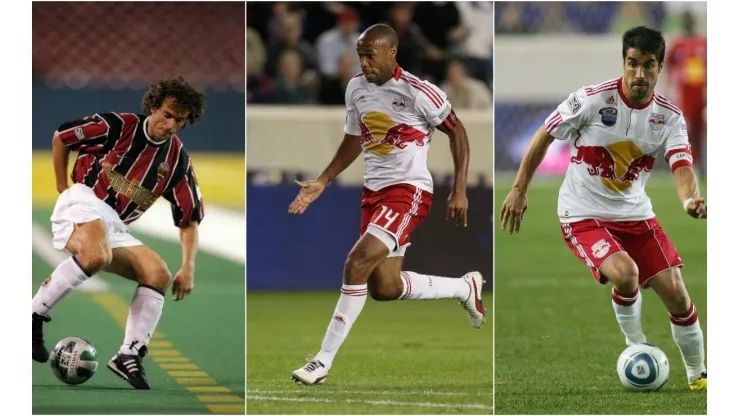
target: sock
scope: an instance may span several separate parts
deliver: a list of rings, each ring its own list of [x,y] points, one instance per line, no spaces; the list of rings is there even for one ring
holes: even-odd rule
[[[612,303],[616,316],[616,318],[621,330],[625,336],[627,345],[647,342],[646,338],[641,327],[641,311],[642,297],[638,288],[633,293],[620,293],[614,287],[612,290]]]
[[[680,351],[686,369],[688,381],[691,381],[697,378],[701,373],[707,371],[704,362],[705,355],[703,334],[694,304],[692,303],[686,313],[677,315],[671,314],[671,327],[673,338]]]
[[[414,272],[404,271],[400,273],[403,286],[403,290],[399,299],[404,300],[409,300],[447,299],[451,298],[462,302],[466,301],[470,294],[471,288],[463,278],[453,278],[419,274]]]
[[[124,342],[119,351],[121,354],[130,355],[137,355],[141,347],[148,345],[157,325],[162,313],[164,302],[164,293],[158,289],[147,285],[140,284],[136,289],[130,305],[129,313],[126,325]]]
[[[62,261],[53,272],[49,278],[44,281],[32,301],[32,311],[40,315],[46,316],[52,308],[71,292],[91,276],[86,273],[82,268],[77,258],[74,256]]]
[[[364,306],[367,296],[367,284],[359,285],[349,285],[343,284],[340,297],[322,343],[321,349],[315,358],[323,364],[328,370],[331,366],[334,358]]]

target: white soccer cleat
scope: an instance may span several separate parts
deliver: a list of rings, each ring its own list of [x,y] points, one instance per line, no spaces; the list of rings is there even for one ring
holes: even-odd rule
[[[482,301],[482,287],[485,282],[479,272],[471,272],[462,277],[470,287],[471,291],[467,300],[460,303],[467,312],[472,328],[479,329],[485,321],[486,309]]]
[[[307,385],[320,384],[324,382],[328,374],[328,370],[321,361],[316,360],[313,356],[309,355],[307,359],[309,362],[305,365],[292,373],[292,379],[297,383]]]

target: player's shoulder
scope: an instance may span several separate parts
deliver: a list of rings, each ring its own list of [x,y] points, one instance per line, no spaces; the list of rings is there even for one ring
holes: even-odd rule
[[[616,105],[618,98],[617,93],[619,78],[594,84],[582,86],[568,97],[567,103],[571,111],[575,114],[582,108],[587,108],[596,107],[600,108],[606,105]]]
[[[396,74],[396,78],[400,87],[404,90],[404,92],[416,100],[417,99],[422,98],[432,103],[437,107],[442,107],[446,99],[446,94],[435,84],[426,80],[423,80],[406,70],[400,69],[400,72]]]
[[[668,100],[666,96],[654,90],[653,100],[653,104],[657,111],[664,112],[668,115],[670,119],[678,120],[682,115],[681,110],[674,104]]]
[[[101,112],[93,114],[89,118],[97,120],[102,120],[108,122],[115,122],[119,121],[125,123],[138,121],[143,120],[141,115],[135,113],[123,112],[114,112]]]

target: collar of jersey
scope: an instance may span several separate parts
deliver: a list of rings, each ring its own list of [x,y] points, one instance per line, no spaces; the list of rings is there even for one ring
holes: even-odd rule
[[[159,146],[163,145],[168,142],[171,138],[171,137],[168,139],[164,141],[159,142],[155,141],[148,135],[147,131],[147,127],[150,117],[148,115],[142,124],[142,130],[145,137],[149,143],[150,144],[154,146]]]
[[[623,91],[623,77],[620,77],[617,84],[618,93],[621,99],[627,107],[634,109],[641,110],[647,108],[651,104],[654,97],[654,92],[652,92],[649,100],[644,104],[640,106],[634,106]]]

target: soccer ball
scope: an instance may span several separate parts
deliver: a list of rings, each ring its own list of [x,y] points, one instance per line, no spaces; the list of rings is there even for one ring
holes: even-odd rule
[[[50,361],[53,372],[58,379],[66,384],[75,385],[82,384],[91,378],[94,374],[98,366],[96,349],[92,344],[84,339],[77,337],[68,337],[59,341],[54,348],[52,352]]]
[[[667,381],[669,373],[669,365],[667,357],[661,349],[649,344],[635,344],[626,348],[619,357],[617,363],[617,373],[621,382],[625,388],[634,392],[654,392],[659,390]]]

